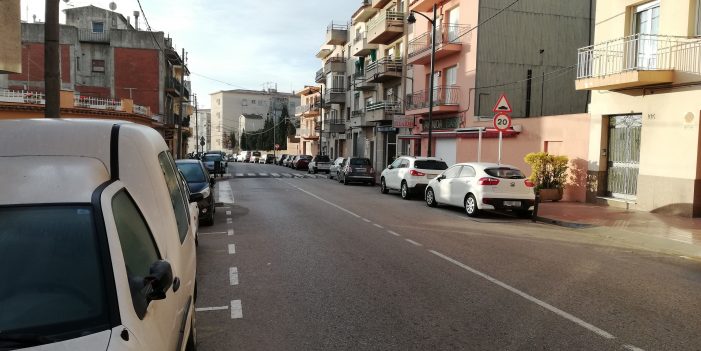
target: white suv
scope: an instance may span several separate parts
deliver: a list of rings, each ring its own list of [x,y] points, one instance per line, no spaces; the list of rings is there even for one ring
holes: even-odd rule
[[[195,350],[195,277],[196,273],[195,230],[196,218],[190,217],[189,206],[202,194],[194,194],[190,199],[163,138],[153,129],[135,124],[114,121],[42,119],[0,121],[0,236],[2,240],[0,274],[0,349],[77,350]]]
[[[385,194],[392,190],[399,190],[403,199],[408,199],[415,193],[423,193],[429,181],[437,176],[449,166],[442,159],[434,157],[423,157],[403,156],[398,158],[385,169],[381,172],[380,187],[381,192]]]

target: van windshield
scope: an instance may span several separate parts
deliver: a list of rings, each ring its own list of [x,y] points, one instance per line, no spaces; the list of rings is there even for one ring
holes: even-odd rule
[[[0,316],[0,350],[6,340],[14,335],[38,335],[35,345],[67,339],[109,329],[108,311],[101,257],[91,206],[64,206],[0,207],[0,282]]]

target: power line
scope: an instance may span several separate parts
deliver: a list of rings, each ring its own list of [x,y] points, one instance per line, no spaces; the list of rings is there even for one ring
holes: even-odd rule
[[[159,48],[159,50],[163,52],[164,50],[160,45],[153,32],[147,18],[145,11],[144,11],[142,6],[140,0],[137,0],[140,9],[145,21],[147,28],[148,31],[150,32],[153,39],[156,44]]]
[[[239,85],[233,84],[228,82],[213,78],[200,74],[192,72],[190,72],[191,75],[195,75],[209,80],[214,81],[231,86],[243,89],[252,90]]]
[[[456,40],[465,35],[473,31],[479,27],[497,16],[514,5],[520,1],[521,0],[516,0],[490,17],[478,24],[474,27],[468,30],[464,33],[454,38],[453,40]]]

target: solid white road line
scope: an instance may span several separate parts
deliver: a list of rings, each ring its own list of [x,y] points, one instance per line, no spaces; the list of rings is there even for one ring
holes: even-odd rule
[[[199,232],[198,235],[212,235],[221,234],[225,234],[228,232]]]
[[[376,223],[373,224],[373,225],[378,228],[383,229],[384,229],[384,227]]]
[[[238,319],[243,318],[241,300],[232,300],[231,303],[231,318],[234,319]]]
[[[410,239],[405,238],[405,242],[406,241],[416,246],[424,246],[421,243],[414,241]]]
[[[401,236],[401,235],[393,231],[390,230],[386,231],[390,234],[398,237]]]
[[[226,204],[231,204],[235,203],[235,201],[231,187],[228,181],[224,181],[226,182],[219,182],[217,183],[218,187],[217,186],[218,196],[218,201],[223,203]]]
[[[429,250],[433,254],[446,260],[501,287],[556,314],[561,317],[571,321],[607,339],[615,339],[615,336],[562,310],[536,298],[528,294],[479,271],[437,251]]]
[[[645,351],[644,349],[640,348],[637,347],[629,344],[624,344],[623,347],[624,348],[628,350],[635,351]]]
[[[236,250],[235,252],[235,244],[228,244],[228,253],[231,254],[235,254]]]
[[[230,281],[230,285],[234,286],[239,284],[239,277],[237,267],[230,267],[229,273]]]
[[[361,218],[361,216],[353,212],[333,203],[326,200],[316,195],[296,186],[283,180],[279,180],[281,181],[300,191],[321,201],[327,204],[335,207],[340,210],[345,212],[357,218]]]
[[[229,229],[227,233],[229,237],[230,236],[233,236],[234,234],[234,229]]]
[[[229,216],[231,215],[231,211],[226,211],[226,215]]]
[[[210,307],[196,308],[195,310],[198,312],[208,311],[212,311],[225,310],[229,308],[229,306],[220,306],[216,307]]]

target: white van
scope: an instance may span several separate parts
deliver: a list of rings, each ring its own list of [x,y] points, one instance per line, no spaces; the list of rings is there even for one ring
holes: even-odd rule
[[[197,200],[197,193],[190,199],[163,138],[151,128],[121,121],[40,119],[0,121],[0,255],[3,263],[0,268],[0,349],[73,350],[195,350],[195,316],[194,309],[196,285],[195,219],[190,216],[189,205]]]

